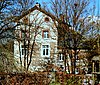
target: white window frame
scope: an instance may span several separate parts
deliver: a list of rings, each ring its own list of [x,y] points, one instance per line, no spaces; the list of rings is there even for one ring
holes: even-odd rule
[[[49,37],[49,30],[43,30],[43,37],[44,39],[48,39]]]
[[[50,57],[50,45],[48,44],[42,44],[41,47],[41,56],[44,57]],[[46,52],[48,49],[48,55],[46,54],[47,52]],[[45,54],[43,54],[43,51],[45,51]],[[44,48],[42,47],[45,46]],[[47,46],[49,47],[46,47]]]
[[[64,59],[64,57],[62,53],[59,53],[59,59],[58,57],[59,61],[63,61]]]

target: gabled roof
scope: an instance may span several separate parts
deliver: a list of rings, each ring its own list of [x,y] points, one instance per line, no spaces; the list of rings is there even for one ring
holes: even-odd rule
[[[66,30],[70,29],[68,27],[70,26],[68,24],[64,22],[60,19],[55,16],[49,12],[48,12],[42,8],[41,7],[37,7],[36,4],[34,7],[25,12],[24,11],[22,15],[15,18],[14,21],[17,22],[24,17],[30,13],[36,10],[38,10],[43,13],[52,18],[53,21],[57,21],[57,22],[62,24],[62,27]]]
[[[48,16],[49,16],[53,19],[57,20],[57,18],[55,16],[41,8],[41,7],[34,6],[34,7],[30,9],[27,11],[23,12],[21,16],[17,17],[17,20],[19,20],[27,15],[35,10],[38,10],[43,13],[47,15]]]

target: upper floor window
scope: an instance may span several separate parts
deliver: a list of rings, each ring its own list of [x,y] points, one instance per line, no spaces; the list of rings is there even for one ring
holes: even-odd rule
[[[42,56],[49,56],[50,54],[50,46],[48,45],[42,45]]]
[[[42,36],[44,39],[50,38],[49,37],[49,31],[48,30],[44,30]]]

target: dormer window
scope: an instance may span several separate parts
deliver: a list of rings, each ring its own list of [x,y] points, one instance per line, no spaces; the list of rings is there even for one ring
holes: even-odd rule
[[[44,21],[47,22],[49,22],[49,18],[47,17],[45,17]]]
[[[49,30],[43,30],[42,36],[44,39],[48,39],[49,37]]]

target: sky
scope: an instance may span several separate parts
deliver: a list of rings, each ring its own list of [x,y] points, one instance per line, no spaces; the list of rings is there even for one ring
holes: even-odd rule
[[[96,6],[96,8],[94,12],[95,16],[100,16],[100,11],[97,10],[100,10],[100,0],[90,0],[91,2],[90,7],[94,5]],[[50,0],[37,0],[38,3],[42,4],[42,2],[49,4],[50,2]]]

